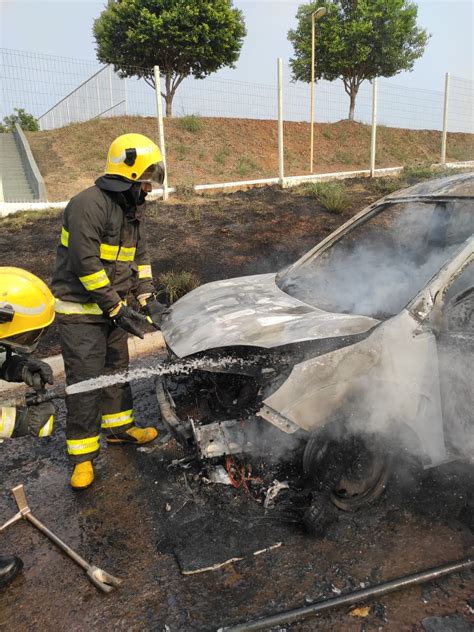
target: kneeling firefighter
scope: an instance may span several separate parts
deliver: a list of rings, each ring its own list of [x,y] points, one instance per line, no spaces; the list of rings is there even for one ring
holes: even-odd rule
[[[152,190],[152,180],[161,185],[165,175],[160,148],[145,136],[138,134],[124,134],[113,141],[108,152],[105,174],[97,179],[94,185],[72,198],[66,207],[52,286],[55,297],[61,344],[68,385],[110,373],[127,370],[129,362],[127,335],[132,334],[143,338],[141,325],[147,318],[127,305],[133,295],[150,322],[158,329],[165,307],[157,299],[146,243],[143,221],[145,196]],[[101,428],[108,443],[144,444],[155,439],[158,433],[154,427],[140,428],[134,424],[132,393],[128,383],[66,397],[67,415],[66,433],[68,453],[74,465],[70,486],[77,490],[87,488],[94,481],[93,460],[99,454]]]
[[[0,267],[0,378],[9,382],[23,382],[36,390],[42,390],[46,383],[53,384],[53,374],[50,365],[29,356],[36,348],[44,329],[50,325],[54,319],[54,298],[46,285],[39,278],[21,269],[10,267]],[[27,435],[45,437],[51,434],[54,421],[54,406],[48,402],[22,408],[0,407],[0,440]],[[0,588],[10,582],[22,568],[22,562],[17,556],[0,556]]]

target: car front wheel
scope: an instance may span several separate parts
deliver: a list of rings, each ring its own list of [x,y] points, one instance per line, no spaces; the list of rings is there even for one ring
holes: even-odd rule
[[[380,437],[368,433],[354,434],[339,421],[312,432],[303,454],[303,468],[312,488],[328,495],[334,505],[345,511],[354,511],[375,500],[383,493],[392,470],[392,460]]]

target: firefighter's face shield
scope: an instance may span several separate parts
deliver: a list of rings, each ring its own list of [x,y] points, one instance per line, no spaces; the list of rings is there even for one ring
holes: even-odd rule
[[[45,330],[46,329],[42,328],[12,336],[8,338],[0,338],[0,345],[10,348],[14,351],[19,353],[32,354],[36,349]]]
[[[161,161],[152,165],[147,169],[143,173],[140,177],[138,181],[141,182],[142,188],[146,193],[151,192],[154,184],[158,186],[162,186],[164,181],[165,173],[164,163]]]

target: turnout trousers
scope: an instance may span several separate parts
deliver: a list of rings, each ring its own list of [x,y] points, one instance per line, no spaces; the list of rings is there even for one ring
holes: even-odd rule
[[[133,403],[130,385],[126,383],[87,392],[66,396],[67,417],[66,427],[67,450],[72,462],[78,463],[94,459],[98,455],[100,447],[100,433],[102,429],[108,437],[123,432],[133,425]],[[65,367],[67,386],[99,376],[126,370],[129,364],[128,342],[128,333],[108,322],[88,323],[67,323],[59,321],[59,328],[61,347]]]

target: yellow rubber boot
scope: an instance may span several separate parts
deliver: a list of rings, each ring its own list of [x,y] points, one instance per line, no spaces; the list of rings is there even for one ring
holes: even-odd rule
[[[93,483],[94,479],[94,473],[93,466],[91,461],[86,461],[75,465],[73,473],[71,477],[70,483],[72,488],[76,490],[86,489],[88,487]]]
[[[112,436],[107,437],[107,443],[121,443],[144,444],[153,441],[159,435],[156,429],[152,427],[140,428],[136,426],[134,426],[121,433],[117,433]]]

